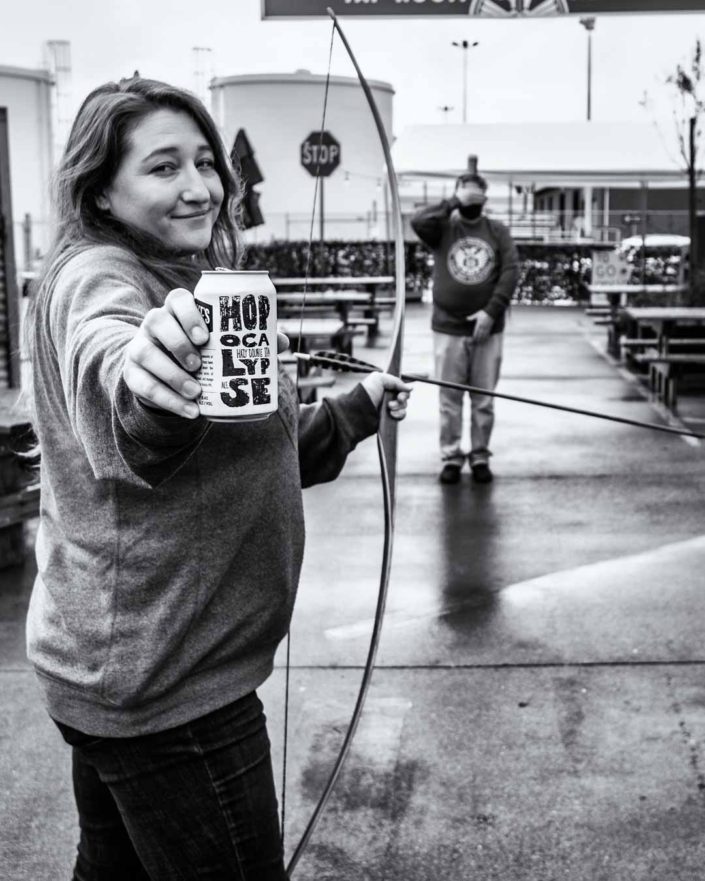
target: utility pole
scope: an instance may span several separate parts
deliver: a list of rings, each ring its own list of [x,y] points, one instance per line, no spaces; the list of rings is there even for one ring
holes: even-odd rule
[[[460,41],[452,41],[453,46],[461,48],[463,51],[463,112],[462,121],[464,125],[467,121],[467,62],[468,50],[479,45],[479,41],[470,42],[466,40]]]
[[[586,29],[588,38],[587,53],[587,120],[590,121],[592,113],[592,59],[592,32],[595,28],[596,20],[594,17],[585,17],[580,19],[580,23]]]

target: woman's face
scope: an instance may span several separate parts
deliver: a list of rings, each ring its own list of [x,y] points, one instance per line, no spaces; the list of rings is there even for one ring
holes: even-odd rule
[[[180,252],[192,253],[205,249],[210,243],[213,228],[224,197],[223,186],[215,167],[213,152],[205,136],[193,118],[185,112],[166,109],[158,109],[141,119],[129,135],[127,149],[112,183],[97,200],[98,207],[123,222],[156,237],[169,249]]]

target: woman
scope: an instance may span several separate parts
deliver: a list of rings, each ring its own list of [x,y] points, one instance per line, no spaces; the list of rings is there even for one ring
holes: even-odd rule
[[[237,264],[240,253],[235,215],[241,195],[213,121],[195,97],[164,84],[138,78],[95,89],[79,109],[57,177],[57,235],[38,293],[32,328],[34,406],[41,452],[42,510],[37,545],[38,572],[28,614],[28,646],[50,714],[73,749],[73,778],[81,831],[75,880],[285,879],[267,732],[256,690],[271,672],[275,650],[289,626],[303,551],[302,486],[335,478],[356,443],[376,431],[384,391],[391,392],[390,415],[404,418],[409,388],[392,376],[373,373],[347,395],[299,408],[293,385],[282,371],[278,413],[259,422],[212,424],[198,415],[199,386],[193,377],[207,332],[190,292],[203,269]]]

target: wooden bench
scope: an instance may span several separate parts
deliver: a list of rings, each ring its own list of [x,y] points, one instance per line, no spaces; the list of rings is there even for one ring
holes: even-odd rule
[[[607,328],[607,349],[608,353],[615,357],[620,357],[617,345],[619,322],[617,310],[608,306],[601,307],[589,307],[584,310],[584,313],[591,318],[594,325]]]
[[[679,382],[688,374],[705,372],[705,353],[667,353],[659,352],[655,349],[647,349],[647,351],[633,356],[635,362],[647,366],[649,371],[649,383],[657,398],[673,411],[677,410],[677,403],[679,388]]]
[[[347,327],[366,326],[376,325],[376,319],[367,317],[350,316],[345,323]]]
[[[290,354],[279,355],[280,362],[285,365],[294,367],[294,374],[292,378],[296,384],[300,403],[314,403],[317,399],[317,389],[334,386],[336,381],[334,377],[323,375],[320,367],[310,367],[305,361],[301,361]]]
[[[0,568],[24,563],[27,552],[24,523],[39,515],[39,491],[38,474],[17,453],[26,449],[32,442],[31,424],[28,416],[19,403],[19,391],[3,389],[0,393]]]
[[[387,308],[374,305],[365,306],[362,315],[358,315],[355,307],[342,310],[332,303],[328,305],[320,303],[308,303],[304,305],[284,302],[278,305],[278,316],[281,320],[314,317],[329,317],[338,316],[345,324],[357,323],[377,328],[379,323],[378,314]]]
[[[278,318],[282,320],[287,319],[297,319],[301,317],[320,317],[331,316],[335,310],[331,306],[312,304],[307,304],[303,306],[283,303],[278,306]]]
[[[312,291],[294,290],[279,291],[277,295],[277,304],[280,318],[315,317],[322,317],[326,315],[336,315],[347,325],[366,326],[369,339],[374,339],[379,332],[379,314],[388,309],[388,305],[378,305],[373,291],[361,290],[338,290]],[[365,321],[357,320],[359,312]]]
[[[654,337],[629,338],[623,336],[618,338],[616,345],[616,357],[623,358],[628,366],[633,367],[635,364],[636,353],[642,350],[656,347],[658,351],[658,339]]]
[[[638,361],[638,355],[632,355],[632,351],[653,349],[653,354],[669,354],[679,349],[692,349],[696,351],[681,354],[699,354],[705,351],[705,338],[668,338],[664,340],[659,340],[655,336],[647,337],[629,338],[623,337],[619,339],[619,348],[627,351],[631,360]]]
[[[642,338],[620,338],[619,342],[620,347],[628,349],[637,348],[653,347],[657,343],[657,339],[654,337],[646,337]]]
[[[315,318],[305,317],[301,319],[286,319],[279,322],[279,330],[288,336],[292,340],[300,340],[300,351],[308,351],[311,346],[341,351],[347,351],[352,331],[346,328],[344,322],[337,318]],[[298,347],[292,343],[293,349]]]
[[[667,338],[666,344],[669,350],[675,347],[685,347],[685,346],[705,349],[705,337],[693,338],[677,337]],[[625,338],[620,339],[620,344],[627,347],[637,347],[652,346],[657,343],[657,338],[653,336],[651,337]]]

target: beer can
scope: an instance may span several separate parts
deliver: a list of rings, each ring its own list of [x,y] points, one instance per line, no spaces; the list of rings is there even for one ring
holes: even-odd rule
[[[209,331],[209,340],[200,348],[201,366],[195,376],[203,389],[197,401],[201,414],[211,421],[246,421],[264,419],[277,410],[278,402],[277,359],[276,292],[267,271],[236,271],[217,269],[212,271],[203,271],[194,291],[195,302]]]

